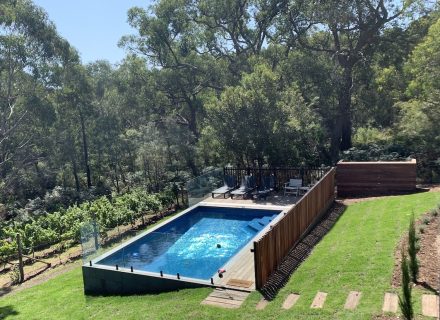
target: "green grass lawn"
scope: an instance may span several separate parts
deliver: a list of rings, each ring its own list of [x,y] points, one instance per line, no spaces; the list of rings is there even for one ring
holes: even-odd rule
[[[210,293],[211,289],[192,289],[154,295],[94,297],[84,296],[80,267],[37,286],[0,298],[0,318],[35,319],[228,319],[371,319],[372,315],[381,313],[383,295],[388,290],[392,290],[390,282],[394,264],[394,251],[399,239],[407,227],[412,211],[417,216],[432,208],[440,202],[440,193],[421,193],[412,195],[383,198],[350,205],[327,236],[318,244],[310,256],[293,275],[287,285],[280,292],[275,300],[269,303],[265,310],[259,311],[255,310],[255,305],[262,297],[256,292],[250,295],[239,310],[226,310],[199,304]],[[362,291],[361,303],[355,311],[344,311],[343,306],[350,290]],[[329,293],[323,310],[313,310],[309,307],[317,291],[323,291]],[[281,309],[282,302],[290,292],[300,293],[301,297],[296,305],[289,311]],[[420,313],[420,291],[416,291],[416,313]]]

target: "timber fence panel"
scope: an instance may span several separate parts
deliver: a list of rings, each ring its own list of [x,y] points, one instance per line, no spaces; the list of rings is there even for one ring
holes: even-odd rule
[[[347,162],[341,161],[337,164],[336,175],[338,197],[367,196],[392,194],[409,193],[416,190],[417,164],[415,159],[410,161],[368,162]]]
[[[256,284],[256,288],[259,289],[264,285],[272,273],[277,269],[288,253],[307,232],[310,228],[328,208],[334,200],[335,178],[335,168],[333,168],[307,192],[292,209],[285,214],[278,222],[274,224],[270,230],[254,243],[254,255]]]

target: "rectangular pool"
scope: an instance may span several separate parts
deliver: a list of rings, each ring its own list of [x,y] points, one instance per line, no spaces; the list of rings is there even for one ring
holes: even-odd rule
[[[150,281],[151,288],[160,287],[160,283],[156,282],[165,278],[175,281],[185,277],[187,281],[200,280],[199,284],[205,283],[210,284],[209,280],[215,276],[220,269],[281,212],[281,210],[251,209],[245,208],[230,208],[206,206],[197,206],[155,229],[137,237],[93,261],[93,266],[85,265],[84,267],[115,271],[118,265],[118,270],[129,274],[148,275],[161,278]],[[87,293],[87,280],[84,275],[85,288]],[[114,279],[101,279],[101,287],[103,282]],[[156,289],[151,292],[161,291]],[[175,278],[179,273],[179,279]],[[107,283],[103,286],[108,287]]]

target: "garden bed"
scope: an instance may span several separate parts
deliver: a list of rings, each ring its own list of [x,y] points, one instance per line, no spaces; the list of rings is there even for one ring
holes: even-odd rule
[[[417,254],[420,266],[419,273],[418,285],[429,290],[435,290],[438,294],[440,291],[440,285],[439,281],[440,271],[440,213],[438,208],[436,217],[431,213],[424,214],[421,218],[416,221],[416,230],[419,237],[419,242],[420,249]],[[406,252],[408,238],[406,234],[405,234],[400,241],[395,253],[395,263],[392,281],[392,285],[395,287],[400,287],[401,283],[401,253],[402,247]]]

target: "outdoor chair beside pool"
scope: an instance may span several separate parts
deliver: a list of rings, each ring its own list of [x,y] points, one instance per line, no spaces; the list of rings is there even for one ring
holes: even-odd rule
[[[288,194],[294,194],[297,196],[299,196],[300,189],[303,185],[302,184],[302,179],[290,179],[289,181],[284,184],[284,196]]]
[[[270,193],[274,191],[275,187],[275,176],[272,175],[268,176],[263,176],[261,179],[261,185],[257,190],[254,196],[258,199],[264,198],[265,200],[270,194]]]
[[[256,183],[255,178],[254,176],[245,176],[242,181],[240,188],[237,189],[230,192],[232,200],[234,196],[241,196],[244,198],[249,194],[253,192],[257,187]]]
[[[314,183],[312,183],[306,186],[303,185],[303,183],[302,179],[290,179],[289,182],[284,183],[284,195],[289,194],[294,194],[297,196],[299,196],[306,193],[313,187]]]
[[[216,194],[222,194],[225,199],[226,197],[226,195],[236,188],[236,180],[235,176],[225,176],[224,179],[224,186],[221,187],[211,192],[212,196],[213,199]]]

